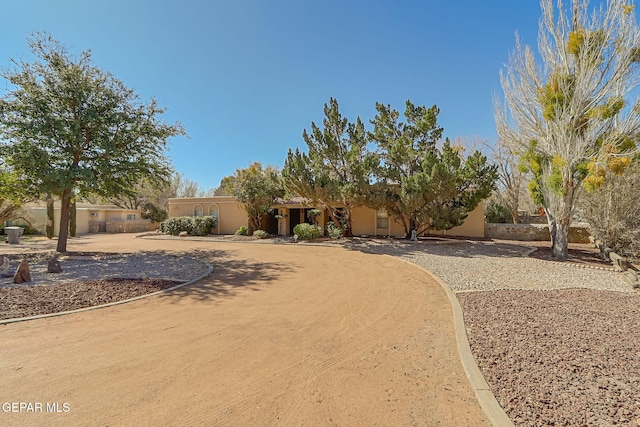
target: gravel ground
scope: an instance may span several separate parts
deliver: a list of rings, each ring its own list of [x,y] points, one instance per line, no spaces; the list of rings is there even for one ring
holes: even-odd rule
[[[62,268],[62,273],[53,274],[47,273],[47,260],[52,257],[53,253],[6,255],[11,261],[10,271],[14,272],[21,259],[27,259],[29,265],[32,281],[18,286],[30,286],[42,284],[48,285],[87,280],[94,280],[112,278],[148,278],[187,281],[204,273],[208,267],[205,263],[190,257],[171,255],[154,252],[155,253],[117,254],[107,254],[101,253],[89,254],[67,255],[58,257]],[[0,286],[14,286],[12,276],[0,278]]]
[[[462,307],[472,352],[495,396],[516,425],[529,426],[612,426],[617,425],[640,426],[640,295],[618,272],[524,257],[530,248],[487,242],[454,242],[450,244],[434,244],[376,241],[368,243],[353,243],[370,251],[398,256],[427,269],[448,283],[456,293]]]
[[[198,277],[207,271],[208,265],[194,258],[156,253],[141,253],[124,255],[103,253],[67,255],[59,257],[63,272],[54,274],[47,273],[47,260],[51,258],[52,253],[38,253],[6,256],[11,260],[10,269],[12,273],[23,258],[28,261],[32,281],[17,285],[13,283],[12,276],[0,278],[0,320],[10,319],[66,311],[124,300],[169,288]]]

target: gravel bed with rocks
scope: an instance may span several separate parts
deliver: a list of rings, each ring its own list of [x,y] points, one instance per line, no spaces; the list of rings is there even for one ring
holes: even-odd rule
[[[640,296],[616,292],[579,289],[545,291],[527,291],[505,290],[486,292],[461,293],[457,295],[463,309],[471,349],[484,376],[502,407],[516,425],[537,426],[605,426],[640,424],[640,309]]]
[[[83,253],[58,256],[62,270],[62,273],[47,273],[47,261],[55,254],[51,253],[37,253],[33,254],[6,255],[11,261],[10,271],[14,271],[21,260],[27,260],[32,281],[14,285],[12,276],[0,277],[0,319],[10,319],[72,310],[124,300],[169,288],[196,278],[206,273],[209,269],[209,265],[193,257],[154,253],[118,254],[94,253]]]
[[[618,425],[640,427],[640,294],[620,274],[607,267],[554,262],[525,257],[532,248],[489,242],[451,242],[447,244],[428,244],[424,242],[374,242],[355,244],[369,251],[397,256],[427,269],[448,283],[455,292],[462,307],[472,352],[494,394],[514,424],[526,426],[609,426]]]

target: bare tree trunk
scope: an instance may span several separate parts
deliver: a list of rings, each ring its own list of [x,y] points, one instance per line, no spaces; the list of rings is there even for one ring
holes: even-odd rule
[[[560,260],[566,260],[568,257],[568,236],[570,227],[568,222],[564,221],[556,221],[555,235],[552,239],[552,256]]]
[[[66,188],[63,192],[61,202],[61,208],[60,229],[58,239],[57,248],[57,252],[63,253],[67,251],[67,242],[68,236],[69,224],[71,201],[71,190]]]
[[[565,195],[561,196],[557,196],[550,192],[545,195],[545,199],[549,206],[544,209],[547,217],[551,239],[553,257],[559,260],[566,260],[568,257],[568,236],[573,214],[573,201],[575,193],[575,187],[572,182],[565,184]]]
[[[521,220],[519,216],[518,210],[516,209],[509,208],[512,218],[514,224],[518,224],[521,223]]]
[[[71,204],[70,215],[69,233],[70,237],[76,237],[77,231],[77,207],[75,197]]]
[[[48,196],[47,194],[46,205],[47,219],[45,229],[47,238],[51,240],[54,236],[54,198],[49,194]]]
[[[255,231],[259,229],[260,225],[259,219],[254,215],[248,217],[248,235],[252,236]]]
[[[9,204],[9,205],[4,208],[4,209],[0,210],[0,224],[4,224],[4,222],[12,218],[14,212],[20,208],[20,206],[18,205]]]

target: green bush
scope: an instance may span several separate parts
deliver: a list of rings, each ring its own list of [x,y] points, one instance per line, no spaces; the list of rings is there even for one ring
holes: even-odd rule
[[[234,233],[237,235],[247,236],[248,234],[248,230],[247,226],[242,226]]]
[[[293,230],[295,235],[297,235],[299,240],[311,240],[320,237],[321,233],[321,230],[319,226],[314,225],[306,223],[302,223],[296,225]]]
[[[485,223],[512,223],[513,221],[512,215],[506,207],[494,201],[490,201],[487,205],[485,209]]]
[[[335,226],[333,222],[329,222],[328,224],[327,222],[327,232],[330,238],[333,239],[339,239],[343,237],[344,235],[344,228]]]
[[[254,237],[257,237],[261,239],[265,239],[270,237],[270,234],[267,232],[263,230],[256,230],[253,234]]]
[[[191,229],[190,234],[200,236],[211,234],[213,228],[216,227],[216,221],[214,217],[210,216],[205,216],[201,217],[192,217],[192,225]]]
[[[216,227],[217,223],[215,218],[211,216],[197,217],[183,216],[181,217],[177,217],[171,218],[161,224],[160,228],[162,233],[173,235],[179,235],[179,233],[184,231],[192,235],[203,236],[211,233],[212,228]]]

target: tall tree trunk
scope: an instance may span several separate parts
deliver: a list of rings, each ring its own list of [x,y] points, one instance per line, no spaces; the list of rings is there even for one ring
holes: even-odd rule
[[[513,223],[515,224],[519,224],[521,221],[517,209],[513,210],[514,209],[509,209],[512,216]]]
[[[552,238],[552,256],[560,260],[566,260],[568,257],[568,236],[570,227],[569,222],[563,221],[557,221],[555,229],[555,237]]]
[[[256,215],[250,215],[248,219],[248,236],[252,236],[255,231],[259,229],[260,226],[259,221],[259,216],[258,219]]]
[[[60,232],[59,233],[57,247],[57,252],[65,253],[68,250],[66,248],[67,244],[69,225],[70,210],[71,204],[71,189],[65,189],[62,194],[61,203]]]
[[[573,200],[575,192],[571,188],[565,195],[559,196],[547,195],[544,199],[552,202],[544,209],[547,217],[551,239],[552,256],[559,260],[566,260],[568,257],[568,236],[573,213]]]
[[[70,214],[69,233],[70,237],[76,237],[77,227],[77,209],[76,202],[75,198],[74,198],[71,204],[70,210]]]
[[[48,239],[52,239],[54,236],[54,228],[55,230],[54,223],[55,220],[54,215],[54,198],[48,193],[46,200],[46,209],[47,219],[45,229],[46,235]]]

